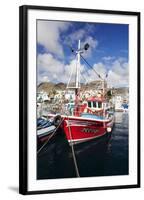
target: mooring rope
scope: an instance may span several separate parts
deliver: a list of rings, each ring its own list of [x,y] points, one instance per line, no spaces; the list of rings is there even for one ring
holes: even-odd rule
[[[49,141],[54,135],[62,123],[64,119],[65,118],[63,118],[60,123],[56,128],[54,131],[47,140],[37,152],[38,155],[40,152]]]
[[[77,163],[74,149],[73,145],[72,138],[71,130],[69,124],[69,117],[68,120],[68,129],[70,134],[71,146],[73,159],[76,173],[77,178],[78,177],[80,177],[79,171]],[[67,117],[68,117],[68,116],[67,115]]]

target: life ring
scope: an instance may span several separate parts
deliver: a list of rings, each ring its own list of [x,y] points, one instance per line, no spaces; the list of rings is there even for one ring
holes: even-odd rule
[[[57,126],[55,127],[59,126],[60,122],[61,124],[62,119],[60,115],[56,115],[58,116],[55,116],[53,121],[53,125]]]

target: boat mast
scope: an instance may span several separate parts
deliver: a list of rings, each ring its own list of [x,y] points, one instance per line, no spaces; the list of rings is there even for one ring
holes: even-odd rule
[[[76,52],[77,56],[76,67],[76,80],[75,95],[75,105],[79,104],[78,103],[78,96],[80,85],[80,58],[81,48],[80,39],[78,42],[78,50]]]
[[[76,80],[75,95],[75,106],[79,105],[78,104],[78,96],[80,85],[80,54],[82,53],[81,48],[80,39],[78,42],[78,50],[76,52],[77,56],[76,67]]]
[[[76,68],[76,88],[79,88],[80,86],[80,55],[81,51],[80,46],[80,39],[78,42],[78,50],[76,51],[77,55],[77,59]]]
[[[73,76],[73,68],[67,85],[67,88],[72,89],[76,90],[75,91],[75,103],[76,113],[78,110],[77,111],[78,107],[78,104],[79,100],[78,95],[79,97],[80,80],[80,60],[82,56],[81,54],[85,51],[87,51],[89,47],[89,45],[87,42],[82,49],[81,47],[81,42],[82,41],[78,40],[78,46],[77,50],[74,50],[71,46],[70,48],[72,52],[76,54],[76,64],[75,68],[76,66],[75,70],[76,74],[75,72],[75,84],[71,86],[70,87],[70,82]]]
[[[104,79],[102,80],[103,86],[103,97],[105,97],[105,80]]]

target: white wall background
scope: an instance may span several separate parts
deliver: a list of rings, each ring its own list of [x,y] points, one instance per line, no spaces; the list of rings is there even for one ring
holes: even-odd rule
[[[138,189],[131,189],[115,190],[103,191],[87,192],[75,193],[53,194],[40,195],[26,196],[18,195],[18,139],[19,135],[18,131],[19,123],[18,109],[19,97],[19,82],[18,78],[19,74],[19,60],[18,62],[19,56],[19,7],[20,5],[29,4],[52,6],[77,7],[85,8],[102,9],[116,10],[139,11],[141,12],[141,27],[142,31],[141,38],[141,54],[143,57],[144,47],[144,5],[143,0],[119,0],[121,1],[111,0],[107,1],[103,0],[90,0],[86,1],[82,0],[42,0],[44,1],[36,0],[27,0],[15,1],[17,0],[10,1],[6,0],[1,2],[0,11],[0,55],[0,137],[0,199],[9,199],[13,200],[17,199],[22,200],[26,198],[29,199],[39,199],[43,200],[48,199],[77,199],[108,199],[118,199],[116,200],[129,198],[136,199],[143,199],[144,191],[144,159],[142,158],[142,171],[141,175],[142,179],[142,188]],[[143,158],[144,146],[144,137],[142,132],[141,142],[142,141],[142,156]],[[143,66],[144,64],[144,58],[141,64],[142,68],[141,70],[141,74],[144,74]],[[144,79],[142,75],[142,83],[142,89],[144,85]],[[142,122],[144,119],[144,115],[142,112]],[[144,105],[143,103],[141,110],[144,110]],[[141,96],[143,97],[143,92]]]

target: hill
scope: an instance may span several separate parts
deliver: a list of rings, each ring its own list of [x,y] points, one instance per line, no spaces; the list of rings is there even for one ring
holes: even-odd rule
[[[55,83],[49,82],[44,82],[38,85],[38,91],[44,91],[48,93],[51,91],[61,90],[62,91],[66,89],[66,84],[61,82],[59,83],[53,84]],[[102,86],[102,82],[98,80],[97,81],[93,81],[87,84],[81,84],[81,88],[85,90],[89,90],[98,89],[99,87],[99,90]],[[128,94],[129,92],[129,88],[127,87],[120,87],[118,88],[113,88],[113,94],[118,95],[124,94]],[[106,88],[106,85],[105,86]]]

